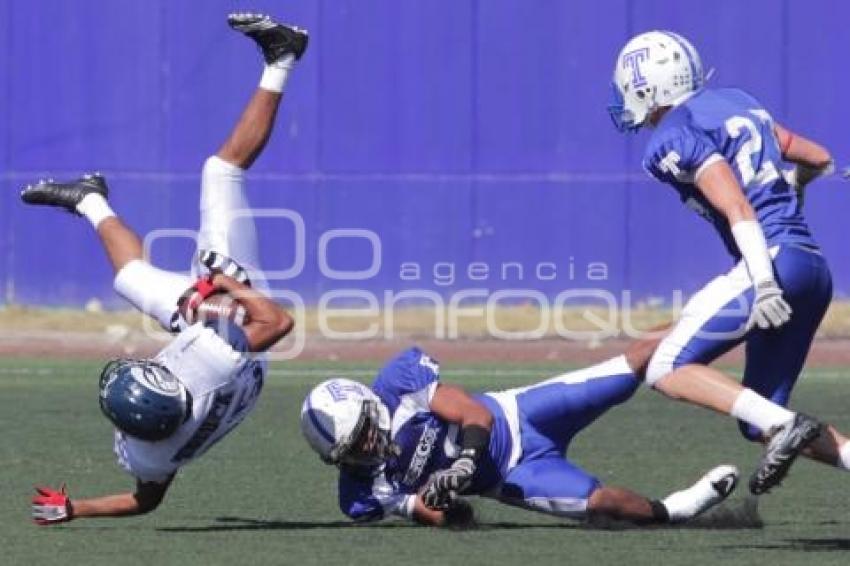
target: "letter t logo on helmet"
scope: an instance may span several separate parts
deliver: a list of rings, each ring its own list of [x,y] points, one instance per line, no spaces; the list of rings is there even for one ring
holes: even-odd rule
[[[649,49],[644,47],[640,49],[627,53],[622,58],[622,65],[627,68],[630,68],[632,72],[632,77],[631,79],[632,87],[636,88],[644,86],[647,84],[646,78],[641,74],[640,65],[643,62],[648,58]]]
[[[634,131],[644,125],[651,113],[658,108],[680,104],[704,86],[704,75],[700,56],[691,44],[680,35],[665,31],[651,31],[635,36],[625,45],[618,56],[612,83],[612,98],[608,110],[617,128],[622,131]]]

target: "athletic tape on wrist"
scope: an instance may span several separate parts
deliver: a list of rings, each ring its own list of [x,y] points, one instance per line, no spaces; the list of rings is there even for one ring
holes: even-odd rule
[[[461,456],[472,458],[473,462],[489,449],[491,430],[480,425],[469,425],[462,428],[463,435]]]

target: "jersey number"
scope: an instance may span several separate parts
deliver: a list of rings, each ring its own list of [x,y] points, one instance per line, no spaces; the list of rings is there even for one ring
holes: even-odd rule
[[[758,155],[762,151],[763,141],[758,128],[750,117],[742,116],[734,116],[725,121],[725,125],[728,135],[733,139],[740,137],[743,132],[749,133],[749,139],[742,143],[740,148],[735,156],[735,161],[744,187],[748,186],[753,182],[760,186],[764,185],[776,180],[779,176],[776,166],[770,161],[765,158],[757,172],[753,167],[753,157]],[[757,109],[749,111],[755,118],[770,126],[771,118],[764,110]]]

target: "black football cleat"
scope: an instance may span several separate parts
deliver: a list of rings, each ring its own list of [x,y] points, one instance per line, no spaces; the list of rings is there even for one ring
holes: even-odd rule
[[[803,449],[820,436],[824,425],[813,418],[798,412],[792,421],[782,426],[772,429],[771,435],[757,469],[752,475],[749,482],[749,488],[752,494],[757,495],[764,494],[781,482],[787,474],[794,461]]]
[[[276,22],[266,15],[250,13],[236,13],[228,15],[228,23],[233,29],[246,35],[255,41],[262,52],[266,63],[270,64],[291,53],[295,60],[299,60],[307,48],[308,40],[307,32],[294,26],[288,26]]]
[[[21,191],[21,198],[23,202],[29,204],[62,207],[75,214],[79,214],[76,208],[86,195],[93,193],[101,194],[106,199],[108,195],[108,188],[104,177],[98,173],[83,176],[75,181],[61,183],[50,180],[43,180],[33,185],[29,185]]]

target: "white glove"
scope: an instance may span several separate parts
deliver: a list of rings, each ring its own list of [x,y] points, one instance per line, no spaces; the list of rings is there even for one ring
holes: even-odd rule
[[[750,328],[754,323],[761,329],[778,328],[789,321],[792,313],[791,307],[782,297],[783,292],[774,280],[770,279],[757,284],[755,288],[755,299],[750,318]]]
[[[445,510],[456,500],[458,494],[463,492],[471,485],[476,466],[472,458],[466,457],[461,457],[454,462],[452,466],[447,469],[434,472],[429,479],[427,484],[422,492],[423,501],[427,507],[432,509]]]

